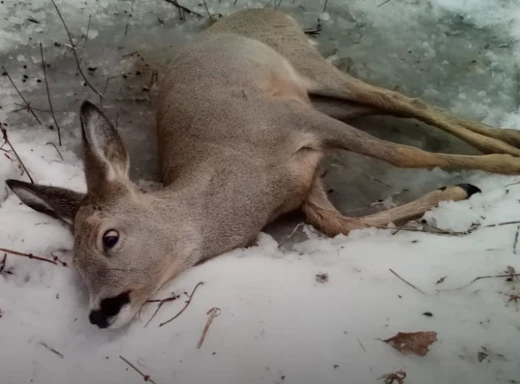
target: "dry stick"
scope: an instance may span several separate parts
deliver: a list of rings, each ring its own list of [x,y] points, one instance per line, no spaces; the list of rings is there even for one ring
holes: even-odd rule
[[[195,286],[185,305],[175,316],[168,320],[160,324],[159,327],[161,327],[169,323],[177,318],[184,312],[191,302],[192,298],[193,300],[193,295],[194,295],[196,291],[199,286],[204,284],[205,283],[201,281]]]
[[[203,343],[210,326],[214,318],[220,315],[221,310],[217,307],[212,307],[207,313],[207,315],[209,315],[208,319],[204,328],[200,339],[198,343],[197,348],[200,349]]]
[[[18,154],[14,147],[11,143],[8,138],[7,131],[2,123],[0,121],[0,130],[2,134],[4,141],[8,144],[12,151],[15,155],[18,161],[27,175],[30,180],[31,183],[34,184],[34,181],[31,176],[28,170]]]
[[[520,224],[517,228],[514,241],[513,248],[513,252],[516,256],[517,252],[516,250],[517,246],[518,240],[520,228]]]
[[[156,384],[151,378],[150,376],[143,373],[136,367],[126,359],[123,356],[119,355],[120,358],[138,373],[142,376],[145,382],[149,382],[153,384]]]
[[[47,98],[48,100],[51,113],[53,120],[56,126],[58,137],[58,143],[60,147],[62,145],[61,134],[61,129],[57,121],[54,111],[51,99],[48,81],[45,62],[44,57],[42,44],[40,41],[40,44],[39,44],[43,70],[44,74],[44,79],[46,87]]]
[[[9,80],[12,85],[20,97],[23,101],[27,110],[32,114],[39,124],[41,124],[41,121],[35,113],[30,105],[30,104],[24,97],[20,91],[17,87],[9,74],[4,66],[2,66],[3,72],[5,73]]]
[[[4,256],[1,263],[0,264],[0,272],[1,274],[4,270],[6,266],[7,255],[8,254],[4,253]]]
[[[520,277],[520,273],[508,273],[510,274],[493,275],[481,276],[477,277],[467,284],[459,287],[458,288],[444,289],[438,290],[439,292],[442,291],[453,291],[462,289],[467,287],[471,285],[477,281],[482,279],[499,278],[507,278]]]
[[[365,352],[367,352],[365,348],[361,342],[359,338],[357,338],[357,340],[360,345],[364,351]]]
[[[392,0],[385,0],[385,1],[381,3],[376,7],[378,8],[382,6],[391,1]]]
[[[426,293],[419,289],[415,286],[407,281],[399,275],[394,271],[391,269],[389,269],[389,271],[402,281],[419,292],[424,295],[426,295]]]
[[[145,329],[148,325],[153,319],[157,314],[164,303],[169,302],[176,300],[179,296],[177,296],[174,294],[173,296],[165,299],[157,300],[149,300],[146,302],[150,303],[159,302],[159,303],[153,315],[152,316],[145,325]]]
[[[292,238],[296,232],[300,227],[304,226],[304,223],[298,223],[300,224],[296,225],[292,232],[278,245],[278,248],[282,247],[290,238]]]
[[[64,159],[61,153],[57,147],[53,142],[47,142],[46,145],[52,145],[56,150],[61,160],[63,161]]]
[[[104,96],[95,89],[91,84],[83,72],[81,68],[80,63],[75,47],[72,37],[64,19],[59,9],[54,0],[51,0],[52,3],[57,12],[60,19],[65,29],[72,48],[72,52],[75,59],[77,68],[82,77],[87,85],[101,98]]]
[[[85,39],[85,43],[89,42],[88,41],[88,36],[90,28],[91,22],[91,13],[89,16],[89,19],[87,27]]]
[[[207,5],[206,0],[203,0],[203,4],[210,20],[213,21],[214,21],[213,17],[209,11],[209,9]]]
[[[173,5],[180,10],[181,10],[186,13],[195,15],[196,16],[203,17],[203,15],[192,10],[186,7],[179,4],[177,0],[164,0],[167,2]]]
[[[40,342],[40,346],[41,345],[53,353],[57,355],[63,359],[64,359],[64,355],[55,349],[46,344],[47,343]]]
[[[67,266],[67,264],[56,257],[54,259],[44,258],[45,257],[36,256],[30,253],[24,253],[17,251],[4,248],[0,248],[0,252],[2,252],[13,255],[24,257],[41,261],[49,263],[56,265],[58,265],[58,262],[62,264],[63,266]]]
[[[326,12],[327,4],[328,4],[328,0],[325,0],[324,5],[322,13],[323,11],[323,13]]]

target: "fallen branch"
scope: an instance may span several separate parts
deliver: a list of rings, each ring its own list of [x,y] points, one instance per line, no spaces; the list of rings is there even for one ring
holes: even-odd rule
[[[42,62],[42,66],[44,75],[44,79],[46,87],[47,98],[48,100],[49,106],[53,120],[56,126],[58,137],[58,143],[60,147],[62,145],[61,134],[61,130],[56,118],[53,107],[51,99],[48,81],[45,62],[44,57],[42,43],[39,44],[40,49],[40,53]]]
[[[513,247],[513,252],[516,256],[517,252],[516,250],[517,248],[518,241],[520,229],[520,224],[518,227],[517,225],[517,230],[516,230],[514,242]]]
[[[64,359],[64,355],[55,349],[47,345],[46,343],[40,342],[40,346],[41,345],[50,351],[63,359]]]
[[[60,19],[66,31],[71,47],[72,52],[76,63],[77,68],[80,74],[87,85],[88,85],[102,100],[103,96],[88,80],[81,68],[80,61],[77,54],[74,42],[73,41],[72,36],[60,11],[54,0],[51,0],[52,3],[57,12]]]
[[[21,92],[17,87],[8,72],[4,66],[2,66],[3,71],[8,78],[13,87],[16,91],[24,103],[25,105],[25,109],[27,109],[33,116],[37,121],[41,125],[41,121],[35,113],[30,104],[24,97]]]
[[[195,286],[191,294],[185,304],[185,305],[175,316],[168,320],[160,324],[159,327],[161,327],[169,323],[177,318],[184,312],[191,302],[195,293],[199,286],[204,284],[205,283],[201,281]]]
[[[30,253],[25,253],[9,249],[4,248],[0,248],[0,252],[2,252],[13,255],[18,256],[25,257],[27,258],[36,260],[49,263],[56,265],[60,262],[62,266],[66,267],[67,265],[68,264],[60,260],[56,257],[53,259],[37,256],[34,255]]]
[[[121,359],[138,373],[142,376],[145,382],[149,382],[153,384],[156,384],[151,378],[150,376],[143,373],[136,367],[126,359],[123,356],[119,355],[120,359]]]
[[[34,181],[31,176],[28,170],[18,154],[14,147],[9,140],[8,137],[7,131],[4,125],[0,122],[0,130],[2,134],[4,142],[11,148],[11,150],[15,155],[20,165],[27,175],[31,183],[34,184]]]
[[[163,299],[157,300],[148,300],[147,303],[152,303],[157,302],[159,303],[153,315],[152,316],[145,325],[145,328],[144,326],[145,329],[148,325],[153,319],[157,314],[164,303],[170,302],[175,300],[179,298],[181,296],[173,294],[171,297]]]
[[[194,15],[199,17],[203,17],[203,15],[192,10],[186,7],[179,4],[177,0],[164,0],[167,2],[175,6],[179,11],[179,13],[182,12]],[[180,15],[181,20],[184,20],[182,16]]]
[[[304,223],[300,223],[298,224],[297,224],[291,233],[279,244],[277,248],[281,248],[287,241],[291,239],[299,228],[304,226]]]
[[[221,311],[220,308],[214,307],[207,312],[207,315],[209,315],[208,319],[204,328],[200,339],[198,343],[197,348],[200,349],[203,343],[210,326],[214,318],[219,316]]]
[[[399,275],[396,272],[391,269],[389,269],[389,271],[402,281],[411,287],[419,292],[424,295],[426,295],[426,293],[419,289],[415,286],[407,281]]]
[[[484,279],[501,278],[507,278],[509,282],[510,281],[513,281],[514,278],[519,277],[520,277],[520,273],[516,273],[516,272],[513,267],[508,267],[505,274],[495,275],[491,275],[479,276],[473,279],[472,281],[465,285],[456,288],[437,290],[440,291],[453,291],[462,289],[467,287],[473,284],[477,281]]]

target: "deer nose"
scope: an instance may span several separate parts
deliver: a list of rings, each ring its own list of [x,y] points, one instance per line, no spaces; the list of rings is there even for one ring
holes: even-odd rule
[[[90,312],[89,319],[92,324],[96,325],[100,328],[106,328],[110,325],[108,319],[117,315],[120,311],[122,307],[130,302],[130,291],[127,291],[114,297],[106,298],[101,301],[99,310],[93,310]]]
[[[104,329],[108,327],[108,317],[99,310],[95,310],[97,311],[91,311],[89,315],[89,320],[91,324],[96,325],[100,328]]]

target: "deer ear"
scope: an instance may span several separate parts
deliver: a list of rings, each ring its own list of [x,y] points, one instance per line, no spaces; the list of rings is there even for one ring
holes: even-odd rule
[[[82,105],[80,111],[80,116],[84,149],[84,160],[86,179],[89,193],[97,188],[101,188],[108,182],[116,181],[119,179],[128,179],[129,161],[128,155],[123,142],[119,134],[101,110],[86,100]]]
[[[37,211],[58,219],[70,225],[73,224],[74,218],[84,197],[84,194],[62,188],[33,184],[16,180],[5,180],[8,186],[20,199],[24,203],[28,206]]]

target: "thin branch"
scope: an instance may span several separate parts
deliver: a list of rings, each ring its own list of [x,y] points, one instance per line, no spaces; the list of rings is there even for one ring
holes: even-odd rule
[[[120,359],[121,359],[138,373],[142,376],[145,382],[149,382],[153,384],[156,384],[151,378],[150,376],[143,373],[136,367],[126,359],[123,356],[119,355]]]
[[[419,292],[424,295],[426,295],[426,293],[419,289],[415,286],[407,281],[399,275],[396,272],[391,269],[389,269],[389,271],[402,281],[411,287]]]
[[[61,153],[57,147],[53,142],[47,142],[46,145],[52,145],[56,150],[61,160],[63,161],[64,159]]]
[[[51,347],[45,343],[44,342],[40,342],[40,346],[41,345],[50,351],[63,359],[64,359],[64,355],[55,349]]]
[[[157,302],[159,303],[153,315],[152,316],[145,325],[145,328],[144,326],[145,329],[148,325],[153,319],[156,316],[163,304],[173,301],[179,298],[181,296],[173,294],[171,297],[159,300],[148,300],[147,303],[152,303]]]
[[[197,348],[200,349],[203,343],[210,326],[214,318],[219,316],[221,311],[221,309],[216,307],[212,307],[207,313],[207,315],[209,315],[208,319],[204,328],[200,339],[198,343]]]
[[[56,126],[58,137],[58,143],[60,147],[62,145],[61,134],[61,129],[57,121],[54,111],[51,99],[48,81],[45,62],[44,57],[42,44],[40,41],[40,44],[39,44],[43,70],[44,74],[44,79],[46,87],[47,98],[49,103],[49,106],[53,120]]]
[[[518,241],[520,229],[520,224],[517,228],[514,241],[513,248],[513,252],[516,256],[517,252],[516,250],[517,248]]]
[[[281,248],[289,239],[291,239],[299,228],[304,226],[304,223],[298,223],[300,224],[296,225],[292,232],[279,244],[277,248]]]
[[[2,134],[5,143],[10,147],[12,151],[15,155],[18,161],[30,180],[31,183],[34,184],[34,181],[31,176],[28,170],[18,154],[14,147],[11,143],[8,138],[7,131],[4,125],[0,122],[0,130]]]
[[[484,279],[501,278],[509,278],[511,279],[516,277],[520,277],[520,273],[508,273],[506,274],[481,276],[477,277],[467,284],[459,287],[457,288],[446,289],[438,290],[439,291],[451,291],[460,290],[469,286],[480,280]]]
[[[35,113],[31,107],[29,102],[25,99],[21,92],[17,87],[8,72],[4,66],[2,66],[3,72],[5,73],[9,80],[12,85],[20,97],[23,101],[27,110],[32,114],[39,124],[41,124],[41,121]]]
[[[58,265],[58,263],[61,263],[61,265],[66,267],[67,265],[68,264],[55,257],[53,259],[37,256],[34,255],[30,253],[25,253],[9,249],[4,248],[0,248],[0,252],[2,252],[13,255],[17,256],[26,257],[26,258],[38,260],[44,262],[50,263],[56,265]]]
[[[361,342],[359,338],[357,338],[357,340],[361,347],[364,351],[365,352],[367,352],[365,348]]]
[[[196,291],[199,286],[204,284],[205,283],[201,281],[195,286],[185,305],[175,316],[168,320],[160,324],[159,327],[161,327],[169,323],[177,318],[184,312],[191,302]]]
[[[327,8],[328,2],[328,0],[325,0],[323,9],[322,13],[325,13]]]
[[[90,28],[91,22],[91,13],[89,16],[89,19],[86,32],[85,39],[85,43],[89,42],[88,41],[88,36]]]
[[[52,3],[57,12],[60,19],[66,31],[71,47],[76,64],[78,70],[87,85],[102,99],[103,95],[97,91],[97,89],[92,86],[83,72],[80,65],[80,61],[77,54],[75,46],[73,41],[72,36],[60,11],[54,0],[51,0]]]
[[[199,17],[203,17],[203,15],[192,10],[186,7],[179,4],[177,0],[164,0],[167,2],[173,5],[178,9],[181,10],[186,13],[194,15]]]
[[[382,6],[391,1],[392,0],[385,0],[385,1],[381,3],[376,7],[378,8]]]
[[[210,12],[206,2],[206,0],[203,0],[203,4],[210,20],[213,21],[214,21],[213,17]]]

